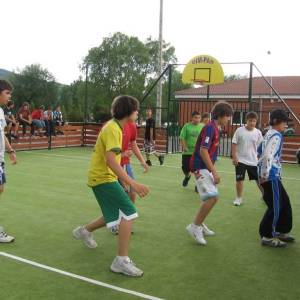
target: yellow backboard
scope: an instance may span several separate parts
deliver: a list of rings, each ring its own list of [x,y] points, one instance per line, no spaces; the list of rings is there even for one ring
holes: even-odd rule
[[[221,65],[218,60],[211,56],[207,55],[199,55],[192,58],[185,67],[182,75],[182,79],[183,83],[188,83],[186,84],[195,83],[199,83],[207,85],[223,83],[224,81],[224,73]]]

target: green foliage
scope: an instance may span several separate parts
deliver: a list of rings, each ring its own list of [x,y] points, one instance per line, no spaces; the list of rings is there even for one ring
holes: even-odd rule
[[[46,106],[55,104],[57,102],[58,98],[59,85],[55,81],[54,77],[48,70],[43,68],[38,64],[34,65],[29,65],[24,68],[19,74],[11,74],[10,80],[14,87],[13,99],[15,100],[17,106],[19,106],[25,101],[29,102],[33,108],[42,105]]]

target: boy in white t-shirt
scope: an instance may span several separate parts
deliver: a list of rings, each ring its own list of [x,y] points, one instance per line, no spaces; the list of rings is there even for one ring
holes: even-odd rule
[[[233,203],[236,206],[240,206],[242,203],[243,183],[245,178],[246,170],[248,174],[249,180],[255,180],[257,183],[259,188],[261,188],[258,182],[257,166],[258,162],[257,148],[263,139],[261,131],[256,128],[258,116],[255,112],[248,112],[246,116],[246,125],[237,129],[233,137],[232,142],[232,161],[235,166],[236,176],[236,188],[237,196]]]
[[[9,142],[5,135],[5,131],[6,123],[4,113],[2,108],[0,107],[0,201],[1,199],[1,195],[4,191],[4,185],[6,182],[5,166],[4,159],[5,148],[6,149],[10,159],[13,164],[17,163],[16,155]],[[2,106],[7,104],[11,97],[12,87],[10,83],[4,80],[0,80],[0,105]],[[14,241],[14,237],[8,235],[0,224],[0,243],[9,243]]]

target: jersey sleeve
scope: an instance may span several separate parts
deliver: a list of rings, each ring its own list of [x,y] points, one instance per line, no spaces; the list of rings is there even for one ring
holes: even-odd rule
[[[214,126],[207,126],[203,128],[202,133],[202,139],[200,147],[203,148],[209,149],[210,148],[214,137],[215,131],[213,127]]]
[[[122,147],[121,143],[120,134],[117,130],[113,130],[110,128],[106,128],[106,129],[103,133],[102,138],[102,142],[103,142],[105,146],[106,152],[113,152],[117,154],[120,154],[122,151]]]
[[[180,135],[180,139],[185,140],[186,138],[186,126],[185,124],[181,130]]]
[[[266,146],[262,154],[262,178],[267,179],[269,178],[270,171],[272,167],[273,160],[276,154],[280,147],[281,141],[281,137],[278,135],[273,135],[275,136],[271,137]]]
[[[239,129],[237,129],[234,134],[233,138],[232,139],[232,143],[234,144],[238,144],[239,136]]]

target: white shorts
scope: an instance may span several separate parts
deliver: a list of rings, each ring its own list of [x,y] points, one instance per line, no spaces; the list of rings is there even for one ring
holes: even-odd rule
[[[211,198],[218,197],[218,190],[214,182],[214,179],[212,173],[205,169],[202,169],[195,173],[196,184],[198,192],[200,196],[200,199],[203,201],[209,200]]]

